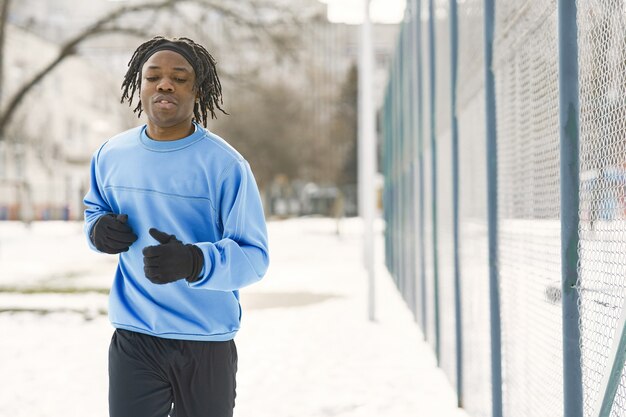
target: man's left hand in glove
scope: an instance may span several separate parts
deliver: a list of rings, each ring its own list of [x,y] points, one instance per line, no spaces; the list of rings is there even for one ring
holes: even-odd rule
[[[173,235],[162,232],[155,228],[149,230],[150,235],[160,243],[159,245],[145,247],[143,250],[144,262],[144,271],[147,278],[152,282],[156,284],[164,284],[176,281],[181,279],[185,279],[190,282],[194,282],[198,280],[204,265],[204,259],[202,251],[196,246],[192,244],[184,244]]]

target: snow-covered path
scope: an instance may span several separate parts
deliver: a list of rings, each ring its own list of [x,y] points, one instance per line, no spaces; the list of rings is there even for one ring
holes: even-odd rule
[[[454,393],[442,371],[436,367],[434,357],[384,269],[380,233],[377,256],[377,321],[367,321],[367,279],[361,264],[360,222],[355,219],[344,221],[337,236],[335,221],[328,219],[297,219],[269,223],[271,259],[270,271],[263,281],[242,291],[243,317],[242,329],[236,339],[239,352],[238,394],[235,417],[253,417],[467,417],[466,413],[456,408]],[[115,264],[115,257],[93,253],[87,248],[78,223],[35,223],[28,229],[17,223],[0,223],[0,417],[86,416],[107,417],[107,351],[112,329],[106,317],[106,293]]]

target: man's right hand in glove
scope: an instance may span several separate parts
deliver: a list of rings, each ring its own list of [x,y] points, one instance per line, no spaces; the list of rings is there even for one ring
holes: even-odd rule
[[[116,254],[128,251],[129,247],[137,240],[137,236],[133,232],[131,227],[127,224],[128,216],[125,214],[116,215],[111,213],[100,217],[92,228],[90,235],[91,240],[94,245],[99,251],[110,254]]]

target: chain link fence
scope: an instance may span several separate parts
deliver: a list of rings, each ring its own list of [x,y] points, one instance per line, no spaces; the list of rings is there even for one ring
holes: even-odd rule
[[[626,349],[626,164],[626,4],[621,0],[450,0],[407,0],[407,11],[381,114],[385,184],[386,255],[388,267],[446,375],[457,391],[460,405],[472,416],[515,417],[564,416],[565,403],[578,414],[564,417],[626,416],[626,373],[623,368]],[[575,105],[564,119],[565,93],[559,86],[560,71],[571,58],[558,34],[565,24],[573,24],[578,34],[573,58],[578,64]],[[575,288],[579,317],[565,317],[564,262],[574,262],[577,279]],[[565,356],[566,320],[577,320],[579,333],[579,360]],[[578,208],[561,205],[563,177],[570,174],[578,177]],[[578,225],[574,254],[568,251],[562,222],[573,215]],[[578,170],[570,170],[563,158],[564,146],[577,152]],[[567,22],[563,8],[575,9],[576,17]],[[566,378],[579,372],[581,380]],[[495,131],[490,130],[489,120],[495,120]],[[562,138],[576,139],[572,145]]]
[[[556,1],[534,0],[525,2],[504,2],[502,10],[496,13],[494,52],[494,68],[496,83],[498,157],[498,235],[502,340],[503,404],[503,414],[511,417],[555,416],[562,412],[563,399],[561,309],[547,294],[560,289],[561,273],[560,267],[559,176],[558,66]]]
[[[580,176],[581,180],[579,213],[581,218],[579,251],[580,257],[579,279],[583,376],[585,415],[594,415],[594,406],[601,393],[601,381],[610,362],[610,348],[622,330],[618,325],[626,288],[626,225],[625,221],[626,195],[626,11],[623,1],[581,1],[577,3],[579,14],[580,123]],[[626,386],[623,373],[612,409],[612,416],[626,416]]]

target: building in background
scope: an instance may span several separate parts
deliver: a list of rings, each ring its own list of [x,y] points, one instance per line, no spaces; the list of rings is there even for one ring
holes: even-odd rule
[[[19,108],[0,143],[0,219],[21,219],[27,221],[38,219],[77,219],[82,217],[82,198],[88,187],[88,169],[91,155],[103,140],[124,128],[125,124],[117,96],[118,88],[107,73],[97,68],[78,55],[67,59],[31,91]],[[54,58],[58,52],[58,46],[9,23],[7,27],[4,55],[4,88],[2,100],[3,106],[20,85]]]

